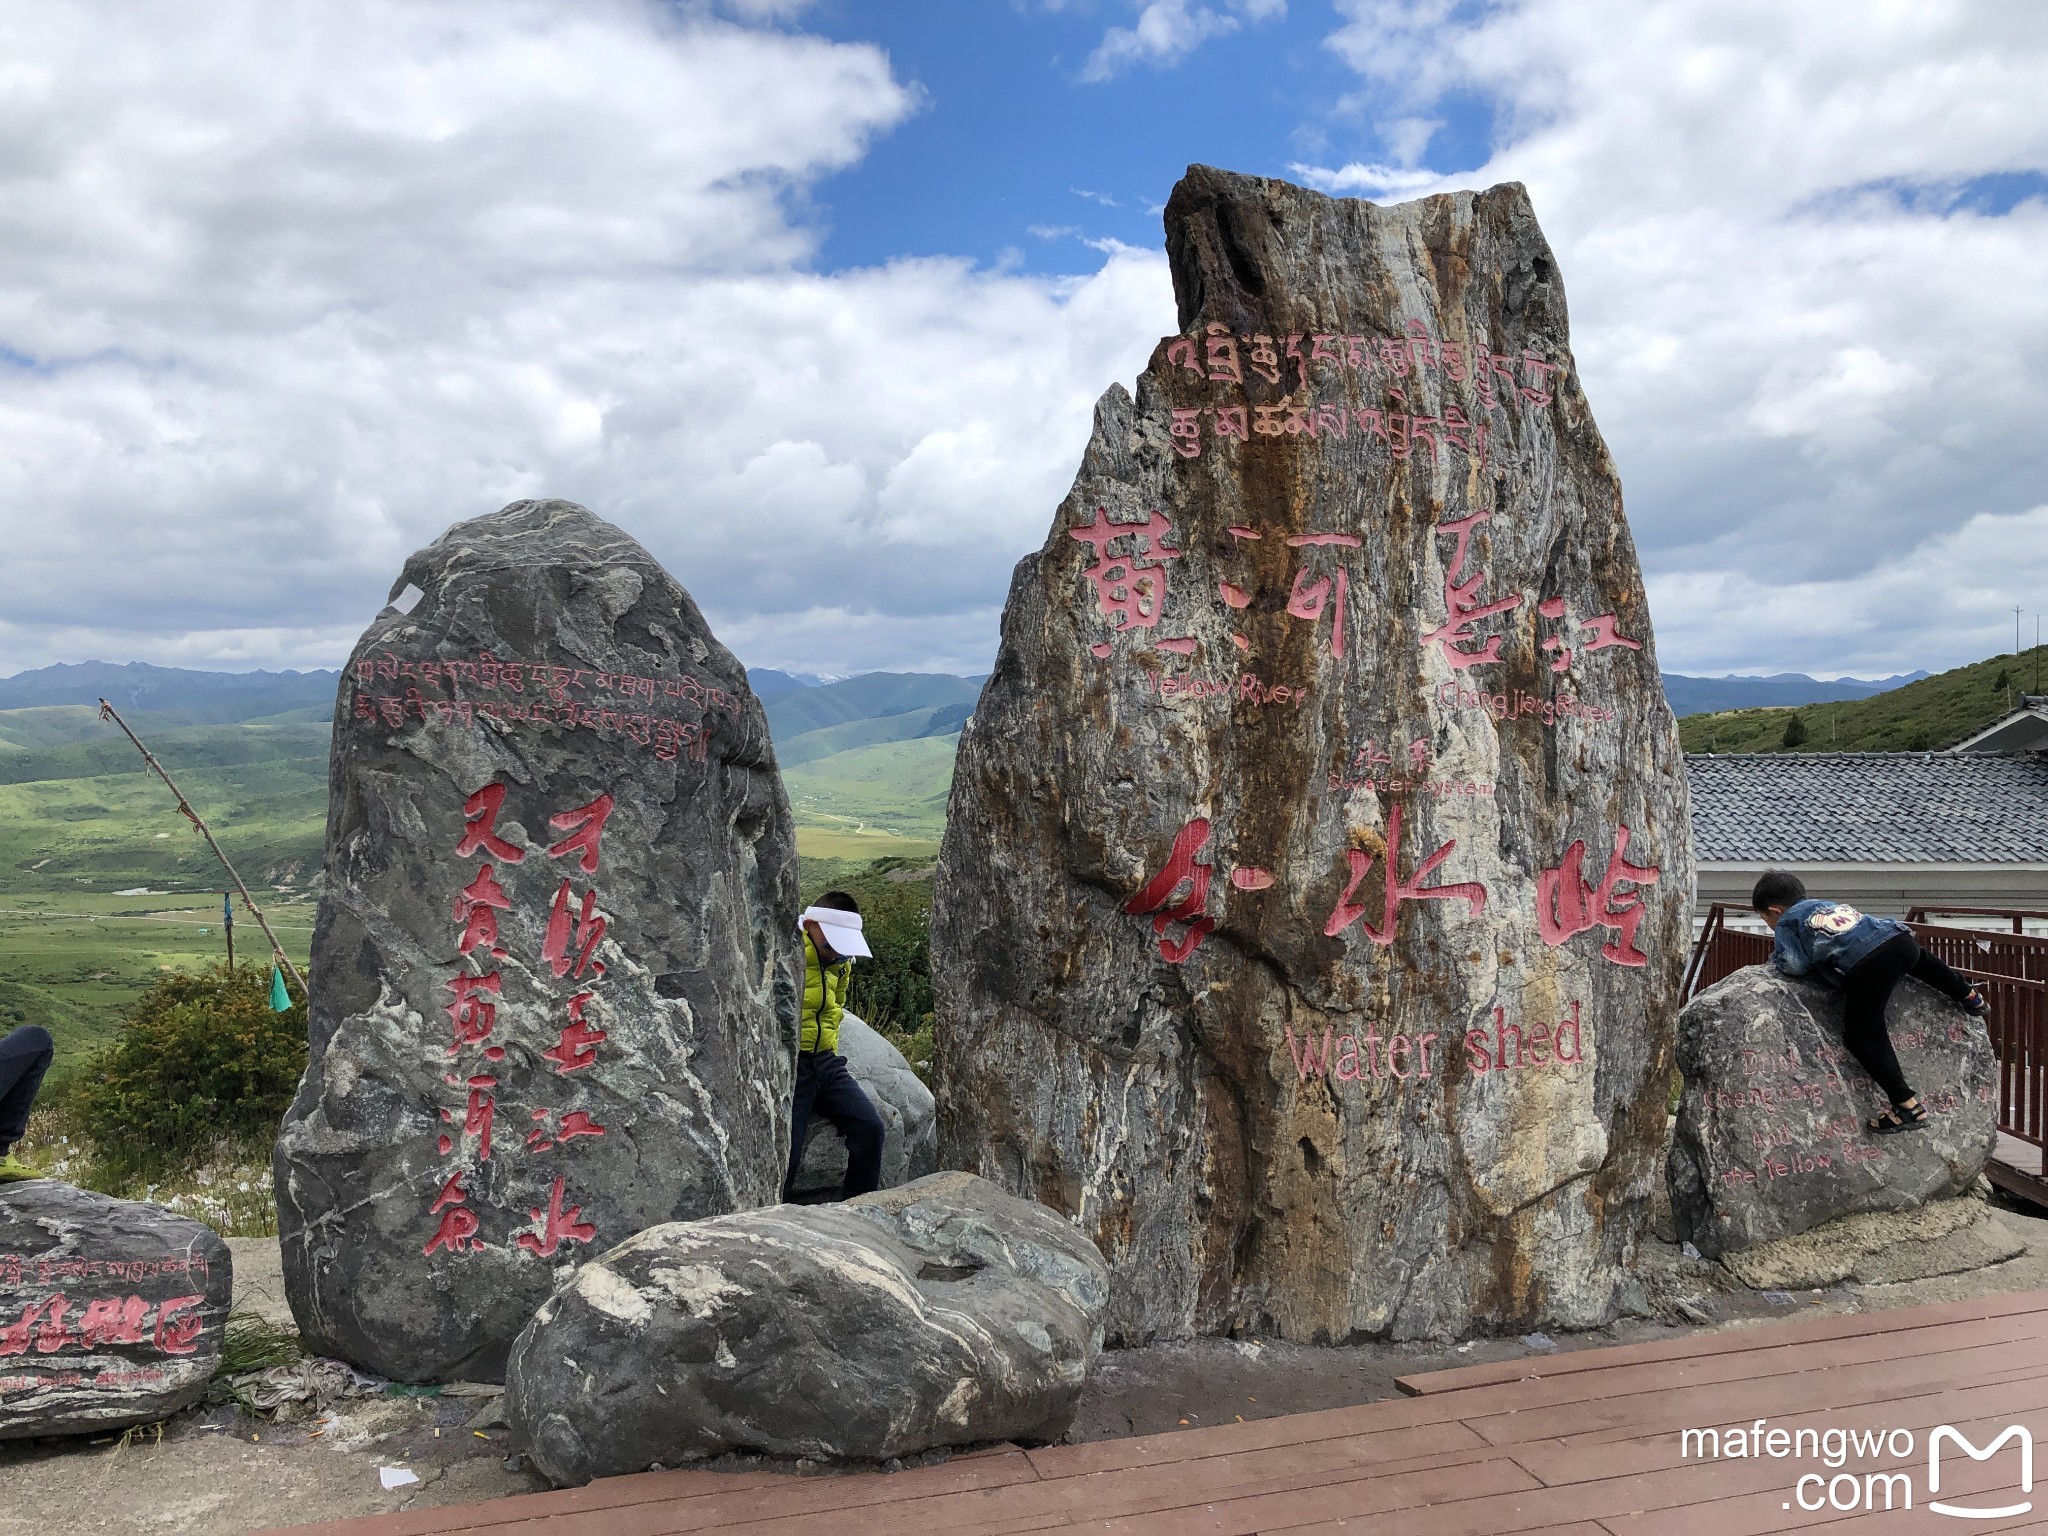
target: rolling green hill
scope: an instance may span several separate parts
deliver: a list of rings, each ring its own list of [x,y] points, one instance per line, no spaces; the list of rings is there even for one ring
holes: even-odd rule
[[[2048,679],[2048,646],[2012,655],[2006,654],[1915,681],[1866,699],[1789,708],[1748,709],[1686,716],[1679,721],[1682,744],[1687,752],[1866,751],[1943,750],[2005,716],[2015,690],[2032,690],[2036,674]]]

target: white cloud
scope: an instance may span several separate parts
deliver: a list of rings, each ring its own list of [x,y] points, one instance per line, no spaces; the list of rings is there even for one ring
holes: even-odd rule
[[[1201,4],[1193,0],[1146,0],[1131,26],[1110,28],[1084,64],[1080,77],[1085,81],[1103,83],[1137,65],[1170,67],[1207,42],[1237,31],[1245,20],[1257,23],[1285,17],[1287,0],[1227,0],[1221,7]]]
[[[2001,213],[1960,194],[1986,175],[2048,171],[2048,7],[1753,0],[1507,0],[1475,9],[1442,0],[1339,0],[1347,23],[1329,43],[1364,79],[1359,106],[1388,134],[1387,163],[1296,169],[1328,189],[1399,195],[1518,179],[1526,184],[1560,261],[1572,305],[1574,353],[1622,474],[1656,602],[1663,664],[1674,671],[1893,670],[1954,664],[2010,645],[2010,605],[2041,602],[2040,537],[2037,507],[2048,472],[2048,291],[2039,280],[2048,204],[2038,199]],[[1492,110],[1494,148],[1482,168],[1425,182],[1388,126],[1444,115],[1446,103],[1477,96]]]
[[[403,557],[451,524],[525,495],[565,495],[622,524],[670,567],[750,660],[824,669],[987,663],[1010,562],[1038,541],[1085,442],[1091,400],[1111,378],[1132,376],[1173,315],[1162,258],[1118,251],[1090,278],[1055,282],[936,259],[826,276],[803,270],[813,241],[786,203],[916,108],[877,50],[736,25],[710,9],[625,1],[268,6],[248,0],[125,8],[107,1],[0,11],[0,536],[0,671],[90,656],[199,664],[334,666],[376,609]]]

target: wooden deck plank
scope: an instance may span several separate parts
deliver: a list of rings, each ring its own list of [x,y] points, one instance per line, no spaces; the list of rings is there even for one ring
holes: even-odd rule
[[[1776,1427],[1912,1428],[1923,1483],[1926,1428],[1947,1421],[1982,1438],[2010,1421],[2048,1427],[2048,1291],[1894,1312],[1793,1320],[1730,1333],[1431,1374],[1415,1395],[1357,1407],[1080,1446],[996,1450],[901,1472],[803,1476],[682,1470],[602,1480],[589,1486],[462,1507],[297,1528],[296,1536],[582,1536],[676,1536],[715,1529],[769,1536],[831,1528],[835,1536],[1017,1536],[1030,1531],[1093,1531],[1118,1536],[1214,1531],[1219,1536],[1367,1529],[1379,1536],[1753,1536],[1819,1528],[1834,1536],[1920,1527],[1867,1523],[1865,1517],[1784,1508],[1802,1465],[1786,1457],[1679,1461],[1678,1431],[1766,1420]],[[1996,1491],[2011,1470],[1962,1458],[1944,1464],[1946,1492]],[[1882,1459],[1849,1463],[1859,1474],[1891,1468]],[[2048,1501],[2028,1527],[2048,1533]],[[1974,1530],[2018,1528],[2006,1522],[1969,1522]]]
[[[2048,1310],[2048,1291],[2026,1291],[1875,1313],[1832,1314],[1825,1317],[1775,1320],[1750,1326],[1676,1338],[1459,1367],[1395,1378],[1399,1388],[1412,1395],[1429,1395],[1517,1381],[1758,1350],[1861,1335],[1876,1330],[1889,1333],[1985,1318],[2006,1318]]]

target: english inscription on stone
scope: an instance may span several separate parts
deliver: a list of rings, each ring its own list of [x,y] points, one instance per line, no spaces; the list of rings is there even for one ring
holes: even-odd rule
[[[1888,1029],[1902,1069],[1929,1109],[1929,1121],[1917,1130],[1879,1139],[1864,1126],[1889,1100],[1842,1045],[1843,995],[1830,987],[1756,966],[1740,970],[1697,996],[1680,1015],[1678,1060],[1685,1082],[1667,1168],[1677,1235],[1711,1258],[1807,1230],[1856,1212],[1910,1210],[1966,1191],[1996,1147],[1997,1065],[1984,1026],[1917,981],[1901,982],[1888,1007]]]
[[[280,1134],[275,1160],[287,1293],[311,1347],[405,1381],[497,1377],[518,1330],[573,1266],[644,1227],[774,1203],[786,1155],[796,1019],[796,871],[792,824],[758,701],[688,595],[635,541],[574,503],[537,500],[456,526],[407,562],[394,586],[423,594],[406,613],[390,607],[369,627],[343,675],[337,704],[326,871],[311,968],[311,1063]]]
[[[1691,879],[1686,783],[1616,474],[1580,386],[1557,263],[1518,185],[1382,207],[1198,166],[1177,186],[1165,214],[1181,331],[1161,342],[1136,387],[1104,394],[1078,476],[1041,549],[1016,569],[996,667],[962,743],[933,906],[942,1159],[1069,1213],[1111,1262],[1113,1341],[1243,1329],[1307,1341],[1599,1324],[1615,1316],[1658,1173]]]

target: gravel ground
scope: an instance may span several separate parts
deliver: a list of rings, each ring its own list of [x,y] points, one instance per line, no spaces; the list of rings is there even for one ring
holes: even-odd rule
[[[374,1397],[348,1401],[319,1429],[251,1420],[229,1405],[187,1412],[147,1437],[0,1443],[0,1536],[58,1536],[104,1532],[220,1536],[335,1518],[438,1506],[539,1490],[545,1483],[514,1458],[502,1426],[468,1427],[485,1403],[471,1397]],[[1258,1341],[1201,1340],[1107,1353],[1090,1376],[1071,1439],[1094,1440],[1351,1405],[1396,1396],[1395,1377],[1413,1372],[1743,1326],[1791,1316],[1880,1310],[2048,1286],[2048,1223],[2005,1206],[1993,1213],[2026,1243],[2019,1258],[1969,1273],[1880,1286],[1839,1285],[1822,1291],[1757,1293],[1742,1286],[1717,1265],[1687,1258],[1669,1243],[1651,1242],[1641,1272],[1655,1317],[1628,1320],[1592,1333],[1474,1341],[1463,1345],[1377,1344],[1322,1348]],[[275,1239],[235,1239],[237,1302],[287,1324]],[[412,1473],[419,1480],[387,1491],[381,1473],[385,1468]]]

